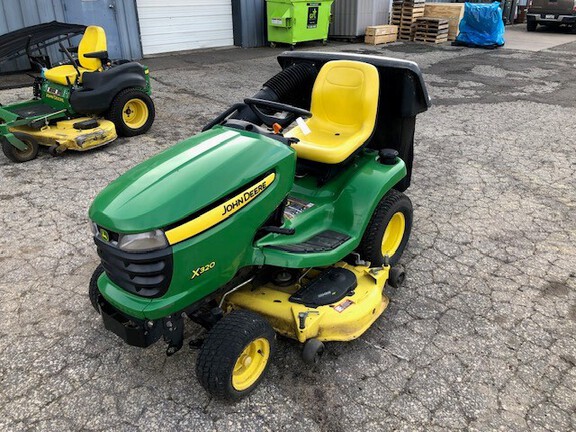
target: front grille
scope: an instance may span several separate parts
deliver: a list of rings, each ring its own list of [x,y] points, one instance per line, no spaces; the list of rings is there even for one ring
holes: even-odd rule
[[[105,242],[96,236],[94,239],[97,246],[97,251],[105,271],[112,282],[129,292],[144,297],[153,298],[162,296],[167,290],[171,282],[173,262],[171,247],[160,250],[140,253],[126,252]]]

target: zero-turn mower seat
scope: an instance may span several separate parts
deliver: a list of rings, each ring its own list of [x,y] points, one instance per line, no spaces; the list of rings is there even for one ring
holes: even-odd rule
[[[80,77],[73,65],[64,65],[55,67],[45,71],[45,78],[52,82],[64,85],[75,84],[77,76],[81,84],[83,72],[87,72],[102,71],[102,60],[95,58],[87,58],[84,54],[99,52],[107,50],[106,36],[103,28],[95,26],[88,26],[85,31],[78,47],[78,58]]]
[[[343,162],[370,138],[375,127],[379,93],[379,75],[375,66],[363,62],[344,60],[337,60],[326,63],[321,69],[315,81],[312,93],[311,106],[312,117],[305,122],[312,132],[306,136],[298,125],[284,135],[297,138],[299,142],[293,145],[299,158],[327,164],[337,164]]]

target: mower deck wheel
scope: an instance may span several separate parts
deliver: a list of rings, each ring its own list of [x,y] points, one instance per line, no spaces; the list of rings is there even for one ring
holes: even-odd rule
[[[26,162],[32,160],[36,158],[39,150],[39,145],[37,141],[32,137],[28,135],[20,133],[14,133],[14,136],[26,144],[28,148],[25,150],[20,150],[12,145],[6,140],[2,140],[2,150],[6,157],[12,161],[18,163]]]
[[[388,256],[388,263],[392,266],[397,264],[407,244],[411,229],[413,214],[413,208],[410,199],[402,193],[396,190],[392,189],[384,196],[376,208],[372,216],[359,246],[357,249],[363,259],[370,262],[374,266],[379,266],[387,263],[385,257]]]
[[[401,266],[391,267],[389,274],[388,281],[389,285],[395,288],[399,288],[404,282],[405,278],[405,272],[404,270]]]
[[[265,319],[256,313],[244,310],[238,310],[230,313],[217,322],[207,334],[199,353],[196,366],[196,374],[201,385],[213,396],[225,399],[237,400],[249,394],[259,383],[267,370],[275,348],[275,332]]]
[[[60,145],[56,144],[51,146],[48,149],[48,151],[51,156],[56,157],[60,156],[64,151],[64,150]]]
[[[130,88],[121,91],[116,95],[111,105],[106,117],[113,122],[119,135],[129,137],[139,135],[148,131],[154,122],[155,114],[155,109],[154,104],[149,95],[138,89]]]
[[[104,271],[103,265],[98,265],[94,271],[91,277],[89,284],[89,298],[92,305],[95,310],[100,314],[100,309],[98,300],[101,294],[99,293],[97,282],[100,276]]]
[[[317,364],[320,360],[325,348],[324,343],[317,339],[309,339],[305,344],[302,353],[303,361],[309,364]]]

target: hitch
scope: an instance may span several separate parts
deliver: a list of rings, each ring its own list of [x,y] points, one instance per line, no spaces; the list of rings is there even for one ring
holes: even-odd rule
[[[163,326],[163,332],[164,340],[168,345],[166,352],[166,356],[172,356],[182,348],[183,344],[184,324],[182,316],[174,316],[170,315],[162,320]]]

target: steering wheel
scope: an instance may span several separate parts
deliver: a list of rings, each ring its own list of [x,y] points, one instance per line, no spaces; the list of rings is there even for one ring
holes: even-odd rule
[[[251,109],[266,126],[271,127],[276,123],[280,125],[283,128],[288,127],[297,117],[308,118],[312,117],[312,112],[287,104],[254,98],[244,98],[244,103],[251,108]],[[268,108],[277,112],[286,112],[285,116],[277,116],[265,114],[258,107]]]

